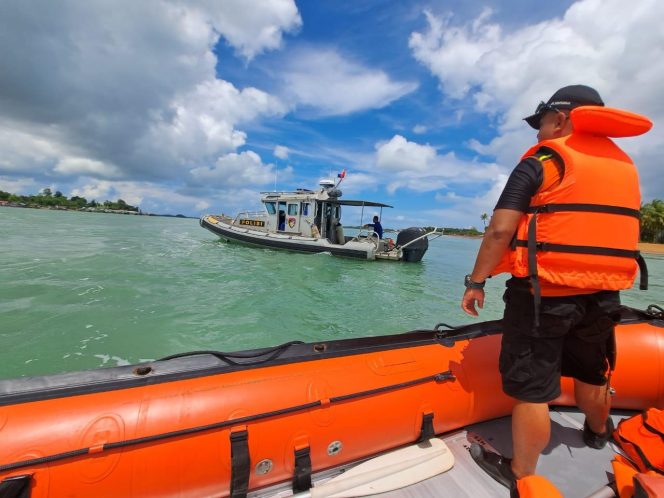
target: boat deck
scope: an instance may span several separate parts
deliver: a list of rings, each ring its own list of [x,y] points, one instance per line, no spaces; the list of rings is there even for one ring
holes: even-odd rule
[[[547,477],[566,498],[595,498],[616,496],[610,485],[613,481],[611,462],[615,453],[619,451],[611,441],[602,451],[589,448],[583,443],[581,434],[584,418],[583,414],[572,408],[557,408],[551,408],[551,440],[539,460],[538,473]],[[509,498],[509,491],[483,472],[472,459],[468,450],[471,442],[478,442],[507,456],[511,456],[511,417],[504,417],[498,419],[471,425],[463,429],[440,436],[456,457],[454,467],[449,471],[409,487],[373,496],[383,498],[438,498],[442,497],[465,498]],[[276,488],[248,494],[252,497],[286,498],[293,495],[290,490]],[[314,476],[314,483],[322,483],[344,471],[343,467],[325,471]],[[616,411],[611,414],[615,423],[633,413],[625,411]]]

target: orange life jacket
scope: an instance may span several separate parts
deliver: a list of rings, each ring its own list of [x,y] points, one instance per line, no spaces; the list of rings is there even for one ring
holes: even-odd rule
[[[539,279],[557,285],[581,289],[618,290],[630,288],[633,284],[637,270],[637,262],[642,271],[641,288],[647,288],[647,275],[644,262],[637,249],[639,237],[640,195],[637,171],[631,159],[608,137],[633,136],[647,132],[653,124],[645,117],[617,109],[594,106],[584,106],[572,110],[570,114],[574,130],[571,135],[541,142],[529,149],[522,158],[529,157],[541,149],[556,156],[564,165],[564,174],[559,184],[545,192],[539,192],[532,198],[528,212],[520,220],[514,239],[493,274],[509,272],[518,277],[530,277],[537,305],[539,301]]]
[[[511,498],[563,498],[563,496],[560,492],[549,480],[542,476],[538,475],[531,475],[517,480],[515,488],[512,489],[510,494]]]

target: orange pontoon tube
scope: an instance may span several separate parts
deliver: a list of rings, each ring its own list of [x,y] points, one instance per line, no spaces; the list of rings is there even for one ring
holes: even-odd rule
[[[421,330],[395,335],[307,344],[294,342],[273,348],[235,353],[198,352],[138,365],[49,376],[0,381],[0,498],[17,495],[23,487],[30,497],[175,497],[245,496],[248,491],[283,482],[293,482],[294,490],[308,489],[312,472],[336,466],[473,423],[510,414],[513,401],[502,393],[498,365],[500,322],[495,321],[446,330]],[[664,406],[664,314],[653,306],[646,312],[624,307],[616,335],[618,360],[611,382],[614,389],[613,407],[631,409]],[[571,382],[563,381],[563,393],[556,404],[574,404]]]

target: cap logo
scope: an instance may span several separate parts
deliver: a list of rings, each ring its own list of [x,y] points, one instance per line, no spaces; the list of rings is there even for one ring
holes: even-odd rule
[[[552,106],[561,105],[569,105],[573,104],[569,101],[553,101],[555,102],[551,102],[548,104]]]

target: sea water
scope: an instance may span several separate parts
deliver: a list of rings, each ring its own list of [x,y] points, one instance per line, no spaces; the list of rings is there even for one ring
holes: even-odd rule
[[[318,341],[397,333],[415,329],[429,329],[441,322],[457,325],[502,318],[504,277],[488,280],[486,302],[478,320],[460,311],[464,275],[470,272],[481,240],[444,236],[432,242],[421,264],[350,260],[323,254],[305,254],[248,247],[224,242],[200,227],[197,220],[189,219],[23,209],[1,207],[0,218],[0,379],[128,364],[193,350],[231,351],[276,345],[292,340]],[[633,289],[623,293],[623,303],[639,308],[664,303],[664,257],[648,256],[650,291]]]

